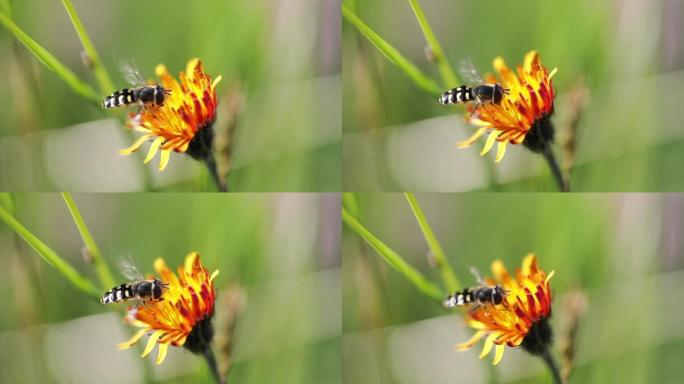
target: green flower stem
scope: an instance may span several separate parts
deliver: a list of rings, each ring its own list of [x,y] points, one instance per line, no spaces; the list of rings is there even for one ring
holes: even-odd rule
[[[4,12],[0,11],[0,23],[11,33],[42,63],[50,70],[52,71],[77,93],[92,102],[100,104],[100,98],[90,85],[81,81],[77,76],[45,49],[32,39],[11,20]]]
[[[72,0],[61,0],[70,18],[83,47],[90,60],[98,84],[103,95],[107,94],[113,91],[114,89],[113,83],[101,61],[99,56],[82,23],[71,1]]]
[[[49,247],[35,236],[2,207],[0,207],[0,218],[32,247],[48,264],[52,266],[74,285],[74,287],[96,300],[99,299],[101,292],[93,282],[83,276]]]
[[[78,229],[87,250],[92,259],[97,274],[100,280],[101,285],[104,290],[109,289],[115,285],[115,283],[111,273],[107,265],[104,261],[100,251],[85,222],[71,194],[64,192],[62,196],[67,206]]]
[[[13,214],[14,210],[14,206],[12,196],[9,194],[11,193],[3,192],[1,193],[0,194],[0,207],[3,207],[8,213]]]
[[[435,81],[427,76],[416,66],[402,55],[392,46],[375,32],[367,25],[346,5],[342,3],[342,10],[344,18],[350,23],[392,63],[402,69],[407,76],[412,79],[417,86],[429,93],[436,96],[441,94],[443,90]]]
[[[447,259],[444,251],[429,224],[414,194],[412,193],[405,193],[405,196],[413,212],[420,227],[424,237],[434,257],[437,269],[440,271],[445,286],[449,292],[455,292],[460,288],[460,284],[454,272]]]
[[[347,192],[342,194],[342,199],[343,207],[354,217],[359,218],[359,211],[358,202],[354,193]]]
[[[428,280],[418,271],[410,265],[400,256],[394,251],[373,235],[343,207],[342,212],[343,221],[372,247],[373,247],[380,256],[402,275],[415,285],[418,290],[426,296],[437,303],[441,303],[445,296],[439,287]]]
[[[441,46],[424,14],[423,10],[418,0],[408,0],[420,26],[426,41],[431,50],[437,64],[445,89],[455,87],[460,85],[459,81],[452,67],[445,56]]]

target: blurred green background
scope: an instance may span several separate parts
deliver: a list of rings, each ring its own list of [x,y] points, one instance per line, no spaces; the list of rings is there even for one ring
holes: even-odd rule
[[[126,281],[117,270],[118,262],[129,255],[142,273],[153,273],[152,261],[161,256],[174,271],[190,251],[200,251],[202,263],[211,271],[218,269],[214,348],[221,363],[227,359],[220,353],[226,331],[221,327],[228,314],[226,300],[232,287],[239,286],[244,290],[245,304],[233,335],[232,370],[229,383],[341,383],[340,335],[341,324],[339,196],[332,194],[201,194],[165,194],[85,195],[75,194],[74,199],[117,280]],[[6,295],[0,315],[0,383],[213,383],[203,359],[179,348],[169,348],[169,355],[162,365],[155,366],[156,349],[145,359],[139,358],[142,348],[118,351],[115,344],[129,339],[136,330],[124,325],[122,318],[126,305],[103,306],[78,291],[12,232],[4,223],[0,223],[0,290]],[[81,256],[82,241],[59,194],[20,194],[15,201],[15,217],[83,274],[97,281],[93,269]]]
[[[131,0],[98,2],[75,0],[74,5],[116,87],[123,88],[128,86],[119,72],[122,63],[133,61],[144,76],[152,80],[156,64],[164,63],[175,76],[193,56],[202,58],[208,75],[224,77],[218,88],[220,102],[218,119],[215,125],[219,141],[224,142],[228,126],[234,127],[232,165],[229,183],[234,191],[338,191],[341,185],[340,28],[339,4],[333,0],[183,1],[152,0],[143,2]],[[130,145],[133,140],[123,132],[122,121],[127,111],[107,112],[78,96],[2,28],[0,32],[0,145],[0,190],[23,191],[139,191],[145,189],[142,159],[135,156],[121,157],[117,151]],[[93,74],[81,63],[82,47],[61,2],[49,0],[9,1],[12,6],[12,19],[28,34],[80,77],[97,88]],[[154,190],[199,191],[215,189],[203,166],[186,156],[174,155],[166,171],[157,172],[158,157],[146,166]]]
[[[492,59],[501,55],[511,67],[521,64],[525,53],[531,50],[539,51],[543,63],[550,69],[559,67],[553,82],[557,92],[554,118],[557,134],[556,154],[564,165],[572,169],[570,185],[576,191],[683,191],[684,185],[680,167],[684,162],[684,134],[682,129],[684,88],[684,4],[678,0],[564,1],[541,0],[496,2],[422,0],[421,5],[450,63],[457,69],[461,60],[470,58],[481,73],[492,72]],[[344,189],[348,191],[419,191],[432,192],[486,190],[523,191],[556,191],[548,169],[541,158],[521,147],[509,147],[503,162],[494,166],[494,151],[484,160],[478,156],[484,140],[467,149],[457,150],[455,143],[468,137],[475,130],[463,123],[463,107],[445,107],[436,102],[436,97],[416,87],[402,71],[383,56],[348,22],[343,21],[343,165]],[[442,84],[436,66],[427,60],[425,39],[408,2],[387,0],[363,1],[345,1],[372,29],[447,90],[461,84]]]
[[[536,253],[541,269],[557,272],[550,282],[554,296],[552,323],[555,333],[554,353],[562,364],[560,348],[568,337],[573,311],[572,299],[583,298],[586,310],[576,323],[577,335],[574,340],[576,351],[570,383],[679,383],[684,373],[681,359],[684,354],[684,311],[679,305],[684,283],[684,196],[677,194],[506,194],[448,195],[418,194],[417,199],[464,287],[478,285],[468,269],[475,267],[485,276],[491,276],[490,263],[500,258],[509,270],[520,267],[523,257],[530,252]],[[552,383],[541,361],[519,349],[507,348],[500,366],[491,367],[492,355],[478,361],[482,341],[467,352],[455,352],[453,346],[469,339],[475,331],[466,327],[459,311],[446,311],[423,295],[361,240],[351,229],[343,227],[343,374],[345,383],[517,383]],[[430,279],[440,285],[440,273],[430,266],[427,246],[403,194],[357,194],[361,224]]]

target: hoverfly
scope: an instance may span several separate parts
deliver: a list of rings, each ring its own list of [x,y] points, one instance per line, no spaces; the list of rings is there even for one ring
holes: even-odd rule
[[[153,301],[161,301],[164,289],[168,289],[169,285],[156,278],[152,279],[145,279],[138,271],[129,259],[124,259],[121,264],[121,269],[124,276],[133,282],[119,285],[104,293],[101,299],[101,304],[107,304],[127,301],[133,299],[141,300],[143,304],[148,300]]]
[[[455,104],[462,104],[470,102],[475,102],[476,104],[471,116],[477,111],[479,107],[486,103],[499,105],[502,101],[504,96],[509,94],[509,89],[505,88],[500,83],[485,83],[469,59],[462,61],[461,67],[459,72],[464,79],[473,86],[464,85],[448,90],[441,95],[438,100],[442,105]]]
[[[127,106],[137,103],[140,106],[138,114],[143,107],[158,107],[163,105],[165,97],[171,92],[158,83],[151,85],[146,82],[137,70],[132,64],[127,64],[122,66],[121,70],[126,81],[135,86],[135,88],[118,90],[105,98],[102,103],[103,108],[115,108]]]
[[[452,308],[458,306],[462,306],[470,304],[484,305],[489,304],[494,305],[498,305],[502,304],[506,295],[506,291],[499,285],[490,286],[485,283],[475,268],[471,268],[471,273],[476,277],[479,287],[473,288],[467,288],[450,295],[444,300],[443,305],[444,308]]]

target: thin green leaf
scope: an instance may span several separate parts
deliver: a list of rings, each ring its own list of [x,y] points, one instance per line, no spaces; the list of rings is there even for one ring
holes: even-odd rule
[[[367,25],[347,6],[343,3],[342,8],[344,18],[350,23],[356,27],[358,31],[382,53],[389,61],[403,70],[405,74],[411,78],[418,87],[434,95],[439,95],[443,91],[439,85],[432,79],[427,76],[416,66],[402,55],[392,46],[375,32]]]
[[[414,194],[412,193],[405,193],[405,196],[413,212],[434,258],[437,267],[441,274],[444,283],[449,292],[454,292],[459,289],[460,284],[454,272],[447,259],[444,251],[442,247],[430,226]]]
[[[63,198],[72,216],[81,236],[85,246],[92,260],[101,283],[102,288],[106,290],[114,286],[115,282],[109,269],[101,254],[101,253],[82,216],[72,196],[68,193],[62,193]]]
[[[0,194],[0,206],[2,206],[8,213],[13,214],[14,210],[14,205],[12,197],[10,194],[11,193],[3,192],[1,193]]]
[[[417,270],[410,265],[405,260],[389,247],[373,235],[346,210],[343,207],[342,214],[343,221],[373,248],[380,256],[409,281],[414,284],[417,289],[426,296],[437,303],[441,303],[445,295],[439,287],[427,279]]]
[[[98,83],[102,94],[107,94],[113,91],[114,87],[108,73],[102,63],[99,56],[82,23],[71,1],[72,0],[61,0],[70,18],[83,47],[88,57]]]
[[[81,81],[77,76],[45,49],[32,39],[22,30],[8,17],[2,12],[0,12],[0,23],[9,31],[42,63],[50,70],[52,71],[68,85],[76,93],[91,101],[98,103],[100,102],[100,98],[90,85]]]
[[[35,236],[2,207],[0,207],[0,218],[32,247],[48,264],[52,266],[78,289],[87,295],[97,300],[101,292],[91,281],[83,276],[64,260],[53,250]]]
[[[359,218],[359,211],[358,202],[354,193],[347,192],[342,194],[343,207],[354,217]]]
[[[433,55],[443,81],[445,90],[446,89],[461,85],[452,67],[445,56],[441,46],[424,14],[423,10],[418,0],[408,0],[420,26],[426,41]]]

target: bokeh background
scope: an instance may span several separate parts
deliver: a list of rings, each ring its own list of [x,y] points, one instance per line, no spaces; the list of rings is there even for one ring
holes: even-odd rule
[[[223,327],[229,314],[227,300],[238,286],[243,292],[243,308],[232,334],[232,369],[228,383],[341,383],[341,312],[339,196],[328,194],[230,194],[171,194],[77,195],[73,196],[116,279],[125,280],[116,268],[122,258],[130,257],[142,273],[153,273],[152,261],[161,256],[173,270],[181,264],[189,251],[200,251],[202,263],[210,270],[219,269],[220,274],[215,281],[218,294],[214,322],[216,333],[214,345],[218,361],[226,363],[227,332]],[[204,360],[182,349],[172,347],[162,365],[155,365],[157,350],[145,359],[140,359],[141,347],[119,352],[115,344],[129,339],[135,331],[121,321],[127,305],[103,306],[78,291],[12,232],[4,223],[0,223],[0,286],[5,298],[0,313],[0,383],[213,383]],[[80,236],[59,194],[23,194],[15,197],[15,216],[29,229],[83,274],[97,282],[92,266],[82,259]]]
[[[214,77],[221,74],[223,79],[218,88],[220,103],[216,128],[219,162],[228,163],[223,152],[228,141],[233,144],[229,185],[235,191],[338,191],[341,185],[340,11],[335,0],[180,1],[153,0],[143,2],[132,0],[101,2],[74,0],[74,5],[116,87],[123,88],[128,86],[118,70],[122,63],[134,62],[145,78],[153,79],[155,65],[163,62],[175,76],[193,56],[203,59],[205,70]],[[153,190],[198,191],[216,190],[203,165],[185,156],[175,155],[164,172],[157,172],[158,158],[145,167],[137,156],[121,157],[117,151],[132,144],[132,138],[124,134],[123,121],[126,111],[105,111],[76,95],[53,73],[48,70],[5,29],[0,28],[0,186],[0,190],[106,192]],[[42,0],[22,1],[8,0],[12,7],[12,19],[28,34],[80,77],[96,87],[94,76],[81,62],[82,47],[66,12],[60,1]]]
[[[433,1],[422,0],[421,5],[449,61],[456,69],[463,58],[470,58],[481,73],[492,72],[492,59],[501,55],[511,67],[521,64],[525,53],[531,50],[539,51],[543,63],[550,68],[559,67],[554,82],[557,93],[554,120],[557,132],[555,151],[563,166],[571,170],[571,189],[578,191],[683,191],[684,182],[679,169],[684,160],[683,102],[684,72],[684,4],[678,0],[560,1],[533,0],[521,2]],[[485,140],[468,149],[458,150],[455,143],[468,137],[474,130],[463,122],[463,107],[445,107],[436,102],[436,97],[416,87],[403,72],[388,61],[349,23],[343,20],[343,138],[344,188],[348,191],[420,191],[431,192],[485,190],[524,191],[556,191],[548,168],[542,159],[521,147],[509,147],[503,162],[494,166],[494,151],[483,161],[478,154]],[[426,43],[409,3],[389,0],[362,1],[344,0],[364,22],[421,69],[441,84],[436,66],[426,59]],[[445,90],[461,84],[444,85]]]
[[[555,333],[554,354],[562,365],[562,349],[574,324],[577,333],[573,343],[576,349],[570,383],[679,383],[684,372],[680,359],[684,354],[684,310],[678,305],[684,287],[684,198],[678,194],[576,194],[565,196],[557,194],[485,194],[453,195],[417,194],[417,198],[462,285],[472,286],[477,284],[469,269],[474,266],[484,275],[491,276],[490,265],[497,258],[502,260],[509,270],[519,267],[524,256],[531,252],[536,253],[541,269],[557,272],[550,282],[554,296],[552,323]],[[456,352],[453,346],[470,338],[474,331],[466,327],[459,311],[447,311],[424,296],[359,238],[355,232],[343,226],[343,374],[345,383],[449,384],[462,383],[552,383],[551,379],[541,361],[519,349],[507,349],[501,364],[491,367],[492,355],[478,361],[482,342],[466,352]],[[361,224],[434,282],[440,285],[440,273],[430,266],[427,246],[403,194],[357,194]]]

